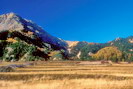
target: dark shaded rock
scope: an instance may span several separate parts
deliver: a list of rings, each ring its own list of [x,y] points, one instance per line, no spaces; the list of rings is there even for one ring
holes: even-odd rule
[[[15,71],[14,68],[13,68],[9,66],[4,66],[0,67],[0,72],[14,72]]]

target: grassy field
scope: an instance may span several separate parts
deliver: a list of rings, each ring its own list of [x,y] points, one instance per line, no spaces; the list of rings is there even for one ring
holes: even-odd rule
[[[0,73],[0,89],[133,89],[133,64],[123,64],[103,65],[83,65],[77,64],[80,62],[69,61],[66,61],[62,62],[39,62],[35,64],[37,65],[27,67],[25,68],[19,68],[14,72]],[[1,63],[0,65],[7,65],[12,63]]]

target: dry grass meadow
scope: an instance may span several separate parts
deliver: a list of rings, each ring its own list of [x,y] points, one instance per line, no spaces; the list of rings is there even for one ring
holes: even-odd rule
[[[31,66],[24,68],[19,68],[14,72],[5,72],[7,73],[1,72],[0,75],[0,89],[133,89],[133,64],[123,64],[103,65],[83,65],[79,64],[79,62],[68,61],[60,62],[62,61],[58,62],[40,62],[33,66]],[[2,63],[1,66],[4,65],[11,64],[9,63]]]

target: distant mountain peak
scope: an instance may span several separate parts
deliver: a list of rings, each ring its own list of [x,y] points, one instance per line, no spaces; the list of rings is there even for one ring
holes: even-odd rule
[[[17,13],[11,12],[6,14],[4,14],[10,17],[15,17],[19,15],[15,14]]]
[[[11,12],[12,13],[8,13],[6,14],[0,15],[0,18],[9,19],[20,19],[21,17],[15,13]]]

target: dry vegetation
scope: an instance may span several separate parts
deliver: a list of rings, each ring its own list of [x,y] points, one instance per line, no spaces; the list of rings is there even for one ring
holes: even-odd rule
[[[133,64],[123,64],[103,65],[80,65],[80,63],[78,62],[66,61],[64,62],[37,62],[35,66],[31,66],[24,68],[20,68],[16,69],[16,72],[0,73],[0,89],[133,89]],[[0,65],[6,65],[11,63],[4,63]]]

